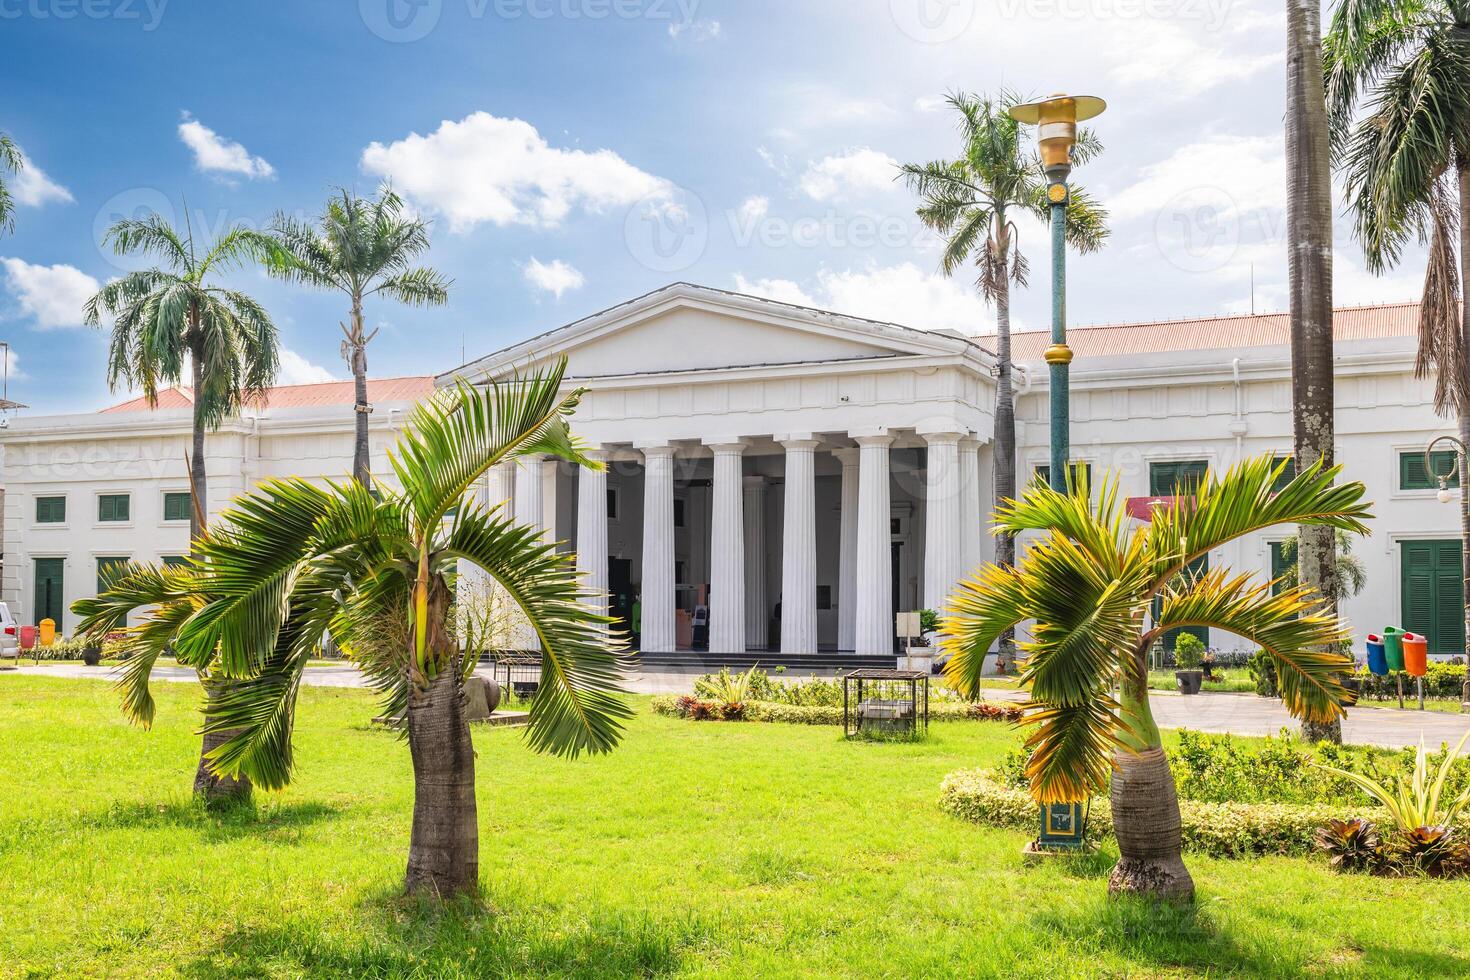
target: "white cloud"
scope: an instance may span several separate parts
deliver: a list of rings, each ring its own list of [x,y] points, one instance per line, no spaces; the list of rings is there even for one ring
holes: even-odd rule
[[[685,21],[671,22],[668,27],[668,33],[670,37],[676,39],[685,38],[696,43],[708,41],[720,37],[722,30],[720,22],[712,20],[687,20]]]
[[[361,167],[366,173],[390,179],[396,187],[421,205],[448,216],[452,230],[465,231],[483,222],[553,227],[560,224],[576,205],[595,212],[610,207],[631,205],[643,198],[671,193],[670,182],[640,170],[611,150],[553,149],[531,124],[519,119],[500,118],[480,110],[459,121],[446,120],[427,137],[416,133],[386,145],[375,141],[362,152]]]
[[[72,202],[74,198],[68,189],[52,180],[36,163],[22,152],[23,167],[10,181],[10,188],[15,201],[21,205],[31,207],[39,207],[51,201]]]
[[[16,301],[23,316],[32,318],[39,329],[74,327],[83,325],[83,306],[100,288],[99,281],[72,266],[63,264],[48,266],[31,264],[17,258],[0,258],[0,264],[4,269],[7,289]]]
[[[1244,81],[1282,62],[1281,50],[1273,47],[1251,53],[1232,43],[1233,38],[1256,44],[1264,36],[1279,38],[1286,36],[1282,17],[1237,10],[1228,21],[1229,30],[1201,34],[1197,26],[1157,20],[1141,19],[1128,23],[1129,43],[1111,49],[1115,60],[1107,75],[1117,83],[1148,87],[1151,96],[1176,101],[1198,96],[1221,85]],[[1108,51],[1110,46],[1100,45],[1100,50]]]
[[[280,368],[277,379],[277,385],[294,385],[318,383],[339,380],[326,368],[311,362],[301,355],[287,348],[281,348],[280,353]]]
[[[578,289],[585,284],[585,278],[579,270],[559,259],[544,264],[533,256],[522,269],[525,280],[539,290],[550,292],[559,300],[566,291]]]
[[[226,139],[185,112],[183,121],[178,128],[179,137],[194,154],[196,165],[201,171],[242,176],[248,179],[269,179],[274,177],[276,171],[266,160],[258,156],[252,156],[244,146],[238,142]]]
[[[765,217],[769,210],[769,198],[757,195],[749,197],[743,201],[737,210],[737,215],[742,225],[747,226]]]
[[[898,169],[898,163],[890,156],[866,147],[862,147],[831,155],[810,164],[800,179],[800,188],[809,196],[817,200],[827,200],[849,190],[868,190],[891,186]]]
[[[814,283],[806,286],[784,279],[749,279],[736,274],[736,290],[803,306],[812,306],[854,316],[893,322],[920,329],[954,329],[970,335],[994,330],[994,314],[981,297],[970,289],[966,280],[954,280],[935,273],[926,273],[910,261],[891,266],[870,265],[862,269],[820,270]]]
[[[1220,221],[1239,222],[1250,216],[1283,211],[1285,204],[1286,169],[1283,138],[1216,135],[1180,147],[1161,162],[1142,167],[1135,183],[1106,198],[1106,205],[1116,221],[1151,215],[1164,215],[1165,220],[1193,221],[1206,211]],[[1191,212],[1182,219],[1169,218],[1175,212]]]
[[[942,96],[936,95],[918,96],[914,101],[914,108],[921,113],[935,113],[944,109],[946,105],[946,99]]]
[[[10,381],[18,381],[29,380],[30,376],[20,366],[20,357],[15,351],[7,346],[0,354],[0,363],[4,363],[8,370],[6,376]]]

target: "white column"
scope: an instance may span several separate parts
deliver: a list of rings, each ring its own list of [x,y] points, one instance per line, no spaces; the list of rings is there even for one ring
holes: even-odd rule
[[[744,602],[745,591],[742,465],[743,443],[732,440],[709,444],[714,453],[713,503],[712,511],[710,595],[710,627],[709,650],[712,654],[743,653],[746,629]]]
[[[889,655],[893,653],[894,615],[892,600],[890,476],[889,449],[894,437],[884,434],[855,436],[860,448],[857,560],[856,569],[857,610],[854,652],[860,655]]]
[[[743,483],[744,497],[743,505],[745,581],[745,641],[748,648],[765,649],[768,643],[768,598],[766,576],[765,478],[761,476],[746,476]]]
[[[817,653],[815,508],[814,453],[820,442],[804,434],[781,440],[785,450],[785,482],[783,522],[781,653],[786,654]]]
[[[514,517],[515,480],[515,466],[513,462],[506,461],[497,464],[489,470],[488,497],[487,507],[501,507],[498,517],[506,518]]]
[[[515,515],[517,522],[544,530],[545,526],[544,515],[543,460],[538,456],[518,458],[515,463]]]
[[[979,440],[968,436],[959,442],[960,480],[960,523],[961,557],[960,576],[968,578],[977,571],[981,563],[981,538],[985,530],[982,526],[981,494],[979,460]]]
[[[642,565],[642,580],[640,590],[641,616],[641,650],[647,652],[671,652],[675,650],[674,512],[673,503],[673,448],[669,446],[640,446],[645,460]]]
[[[578,467],[578,496],[576,558],[577,568],[582,577],[582,587],[599,610],[607,608],[608,562],[607,474],[605,469],[596,470],[586,467]],[[585,454],[591,459],[606,464],[607,453],[599,451],[590,451]]]
[[[840,527],[838,614],[838,646],[840,650],[851,651],[855,648],[857,601],[856,581],[859,495],[859,449],[855,448],[834,449],[833,455],[841,462]]]
[[[924,606],[942,612],[959,574],[962,560],[962,543],[960,539],[960,488],[959,443],[962,433],[950,431],[922,434],[927,443],[926,464],[926,532],[924,574]]]

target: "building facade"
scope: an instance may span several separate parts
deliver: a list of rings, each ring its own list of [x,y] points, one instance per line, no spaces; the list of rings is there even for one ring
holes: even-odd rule
[[[496,467],[476,491],[574,552],[589,581],[637,631],[643,651],[891,653],[895,612],[941,607],[959,578],[994,554],[987,525],[993,494],[995,366],[991,339],[915,329],[686,284],[674,284],[429,379],[374,381],[374,473],[388,472],[382,455],[412,402],[458,379],[484,384],[567,357],[567,386],[586,388],[572,425],[608,468],[595,472],[548,459]],[[1278,314],[1072,329],[1072,447],[1079,464],[1116,477],[1139,513],[1206,472],[1261,453],[1291,456],[1292,425],[1287,316]],[[17,418],[0,437],[5,453],[4,597],[23,623],[51,610],[65,629],[72,600],[95,592],[98,569],[119,558],[166,560],[187,550],[187,402],[148,411],[135,403],[102,414]],[[1347,478],[1364,481],[1374,505],[1371,536],[1351,542],[1367,584],[1342,606],[1360,636],[1394,623],[1426,634],[1440,656],[1464,652],[1458,514],[1437,500],[1432,472],[1448,472],[1453,458],[1423,459],[1426,444],[1455,426],[1432,412],[1432,382],[1413,378],[1417,306],[1344,309],[1337,313],[1337,453]],[[267,404],[209,436],[210,511],[217,513],[234,494],[269,476],[346,477],[351,461],[350,384],[277,389]],[[1042,333],[1016,334],[1019,478],[1029,481],[1048,460],[1048,398]],[[1282,571],[1283,528],[1245,538],[1209,554],[1203,563],[1273,576]],[[1210,646],[1236,650],[1243,641],[1211,633]]]
[[[15,417],[0,434],[4,452],[4,562],[0,594],[20,623],[36,623],[50,617],[64,634],[76,622],[69,606],[77,599],[97,594],[99,579],[111,565],[128,560],[154,562],[175,560],[188,553],[191,498],[186,457],[191,445],[192,405],[188,390],[170,389],[160,392],[156,410],[137,399],[97,413]],[[273,388],[264,401],[206,436],[207,514],[218,515],[234,496],[269,478],[299,476],[317,479],[349,479],[353,452],[353,391],[351,381]],[[434,390],[431,377],[373,380],[368,393],[375,409],[369,418],[374,474],[392,483],[384,453],[412,405]]]

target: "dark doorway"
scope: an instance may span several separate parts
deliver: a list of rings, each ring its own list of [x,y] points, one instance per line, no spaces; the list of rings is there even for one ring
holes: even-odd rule
[[[891,614],[889,618],[889,626],[892,636],[893,647],[896,653],[899,649],[899,641],[896,631],[896,620],[894,614],[900,611],[904,611],[900,601],[901,589],[901,550],[904,544],[895,541],[891,543]]]
[[[608,564],[609,614],[619,621],[615,627],[631,633],[632,610],[634,590],[631,578],[631,560],[609,557]]]
[[[64,558],[35,558],[35,599],[33,624],[38,624],[44,619],[52,619],[56,625],[58,634],[63,631],[63,572]]]

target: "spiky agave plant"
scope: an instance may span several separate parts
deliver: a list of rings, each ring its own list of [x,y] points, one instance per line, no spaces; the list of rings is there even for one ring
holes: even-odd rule
[[[477,390],[461,385],[417,406],[389,460],[402,490],[380,485],[378,499],[356,480],[320,486],[302,479],[274,481],[236,499],[203,541],[188,571],[140,570],[124,576],[100,597],[75,604],[86,632],[100,635],[118,627],[127,613],[155,602],[162,604],[132,635],[138,657],[123,688],[135,699],[163,642],[173,642],[182,661],[209,668],[204,732],[222,737],[208,757],[220,774],[245,773],[264,787],[278,787],[291,777],[290,737],[302,669],[330,634],[364,671],[391,713],[405,712],[415,783],[414,813],[406,878],[408,892],[447,897],[473,891],[479,882],[474,753],[463,708],[462,681],[471,669],[454,636],[447,573],[467,561],[496,581],[529,621],[543,648],[542,682],[530,710],[527,738],[533,749],[571,755],[614,747],[630,710],[618,696],[623,643],[583,594],[573,559],[542,540],[539,532],[483,507],[467,493],[491,466],[508,458],[549,454],[593,467],[571,435],[567,421],[581,391],[560,392],[565,360],[544,372]]]
[[[1218,478],[1211,473],[1196,491],[1155,512],[1149,525],[1130,526],[1116,477],[1104,480],[1094,506],[1084,473],[1067,494],[1037,484],[996,511],[996,533],[1042,532],[1017,567],[988,565],[953,594],[944,625],[947,678],[964,696],[978,697],[984,658],[1003,631],[1034,619],[1021,682],[1030,694],[1023,723],[1030,727],[1027,772],[1033,796],[1041,802],[1082,801],[1109,789],[1120,859],[1110,879],[1110,890],[1179,899],[1192,898],[1193,882],[1181,859],[1181,825],[1174,782],[1150,708],[1146,652],[1165,631],[1190,625],[1226,630],[1261,646],[1276,666],[1281,698],[1295,716],[1324,722],[1339,717],[1352,697],[1338,677],[1352,662],[1336,650],[1349,631],[1321,608],[1318,595],[1302,587],[1286,588],[1273,595],[1271,583],[1217,569],[1193,578],[1181,574],[1195,560],[1234,538],[1281,524],[1318,524],[1367,534],[1362,483],[1334,484],[1339,470],[1313,463],[1277,493],[1272,486],[1285,467],[1265,456],[1236,464]],[[1147,626],[1144,617],[1157,596],[1159,613]]]

